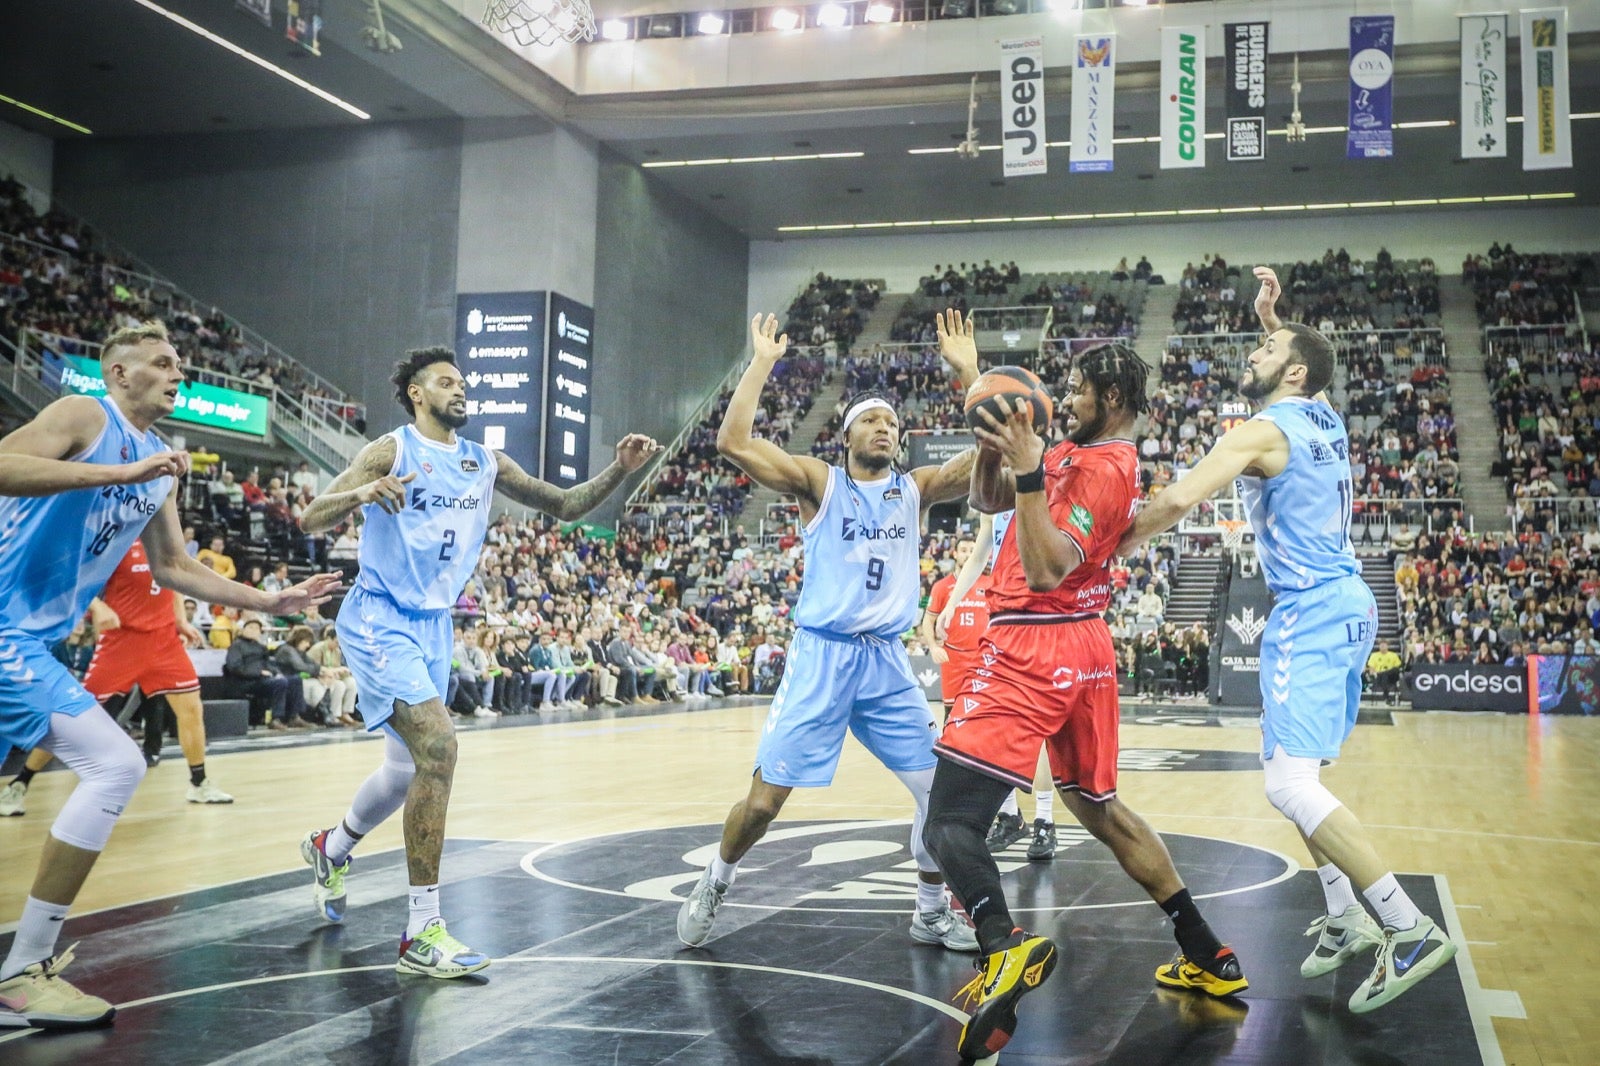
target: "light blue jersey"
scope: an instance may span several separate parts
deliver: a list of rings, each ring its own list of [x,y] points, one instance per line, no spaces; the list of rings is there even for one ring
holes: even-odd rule
[[[162,477],[144,483],[75,490],[41,497],[0,497],[0,628],[23,631],[51,646],[67,636],[170,493],[174,478]],[[99,397],[106,424],[90,446],[67,460],[107,466],[134,463],[169,449],[153,431],[137,429],[109,398]]]
[[[406,485],[407,503],[397,514],[389,514],[376,504],[363,507],[364,525],[360,543],[358,588],[380,594],[409,611],[447,610],[453,607],[477,564],[489,520],[497,467],[495,455],[482,445],[459,436],[453,446],[430,441],[408,424],[388,435],[396,441],[396,455],[390,473],[399,478],[414,473],[417,477]]]
[[[173,477],[161,477],[145,483],[76,490],[42,497],[0,497],[0,752],[12,745],[26,751],[38,745],[48,734],[52,715],[78,716],[99,706],[96,701],[50,653],[50,648],[67,636],[172,490]],[[104,465],[135,463],[167,448],[153,432],[136,429],[109,398],[99,397],[106,423],[92,444],[67,460]]]
[[[1289,443],[1289,460],[1284,470],[1273,478],[1239,477],[1238,485],[1256,541],[1256,550],[1269,588],[1276,593],[1304,590],[1361,573],[1350,536],[1353,486],[1348,454],[1348,433],[1339,415],[1324,402],[1297,397],[1280,400],[1253,417],[1277,425]]]
[[[920,597],[919,536],[920,494],[913,477],[896,471],[883,481],[856,482],[840,467],[832,467],[819,510],[804,530],[805,580],[794,616],[797,626],[848,636],[868,634],[894,640],[916,622]]]

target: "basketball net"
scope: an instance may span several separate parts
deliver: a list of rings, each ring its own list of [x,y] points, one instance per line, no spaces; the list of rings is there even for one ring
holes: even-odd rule
[[[594,17],[588,0],[489,0],[483,19],[484,24],[493,31],[510,35],[523,46],[548,46],[564,41],[568,43],[593,40],[596,32]]]
[[[1244,536],[1248,528],[1248,523],[1243,520],[1231,520],[1219,519],[1216,524],[1222,529],[1222,544],[1225,549],[1234,555],[1238,555],[1242,549]]]

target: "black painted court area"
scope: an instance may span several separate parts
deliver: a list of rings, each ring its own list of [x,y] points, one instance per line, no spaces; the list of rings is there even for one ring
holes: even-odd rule
[[[379,1063],[695,1064],[950,1064],[961,1018],[950,997],[974,973],[969,958],[914,944],[906,932],[914,890],[904,822],[781,822],[747,860],[707,945],[684,950],[673,933],[677,902],[692,884],[717,827],[674,828],[554,845],[453,840],[444,867],[445,908],[453,933],[497,960],[482,977],[448,983],[395,974],[391,968],[405,912],[405,868],[399,851],[358,857],[349,882],[351,906],[344,926],[322,924],[312,908],[308,872],[288,873],[71,919],[65,940],[80,942],[69,978],[122,1006],[114,1028],[80,1034],[0,1034],[0,1061],[12,1066],[44,1064]],[[1028,864],[1019,843],[1001,859],[1019,922],[1058,939],[1063,961],[1044,988],[1023,1001],[1019,1033],[999,1059],[1002,1064],[1404,1064],[1452,1066],[1482,1062],[1460,976],[1452,963],[1399,1001],[1365,1018],[1351,1015],[1343,1004],[1367,971],[1364,963],[1306,982],[1297,967],[1312,942],[1300,934],[1322,904],[1314,872],[1290,872],[1283,857],[1251,847],[1181,834],[1165,838],[1194,893],[1208,918],[1240,954],[1252,986],[1229,1003],[1156,988],[1150,975],[1174,950],[1167,924],[1100,844],[1065,826],[1055,861]],[[1404,887],[1426,911],[1440,913],[1433,878],[1403,876]],[[279,841],[287,866],[299,860],[292,832]]]

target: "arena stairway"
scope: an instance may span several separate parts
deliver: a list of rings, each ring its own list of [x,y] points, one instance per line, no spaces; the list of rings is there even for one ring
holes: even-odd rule
[[[1461,487],[1465,510],[1477,532],[1509,530],[1504,481],[1490,473],[1498,454],[1499,435],[1484,367],[1482,336],[1470,286],[1445,280],[1439,287],[1442,326],[1449,362],[1449,387],[1457,429]]]
[[[1379,619],[1378,638],[1390,641],[1392,647],[1396,646],[1401,636],[1397,589],[1395,584],[1393,564],[1386,555],[1362,555],[1361,560],[1363,579],[1373,592],[1378,604]]]
[[[1214,630],[1219,608],[1218,591],[1225,557],[1216,555],[1188,555],[1180,560],[1165,610],[1164,621],[1171,622],[1182,628],[1199,622],[1210,631]]]
[[[1135,351],[1148,366],[1158,375],[1167,340],[1172,331],[1173,313],[1181,291],[1177,283],[1146,287],[1144,303],[1139,318],[1139,334],[1134,343]]]

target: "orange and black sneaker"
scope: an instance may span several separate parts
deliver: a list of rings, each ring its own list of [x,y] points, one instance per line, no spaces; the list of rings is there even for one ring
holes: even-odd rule
[[[1016,1027],[1016,1003],[1023,995],[1036,989],[1049,977],[1057,962],[1057,949],[1051,940],[1016,929],[1004,947],[980,958],[976,964],[981,972],[957,994],[964,995],[963,1008],[975,1001],[979,1004],[962,1030],[957,1052],[964,1060],[974,1061],[996,1054],[1007,1044]]]
[[[1236,956],[1231,948],[1225,946],[1212,958],[1200,964],[1190,960],[1180,951],[1170,963],[1158,969],[1155,975],[1157,983],[1166,987],[1198,990],[1215,997],[1232,996],[1245,990],[1249,987]]]

